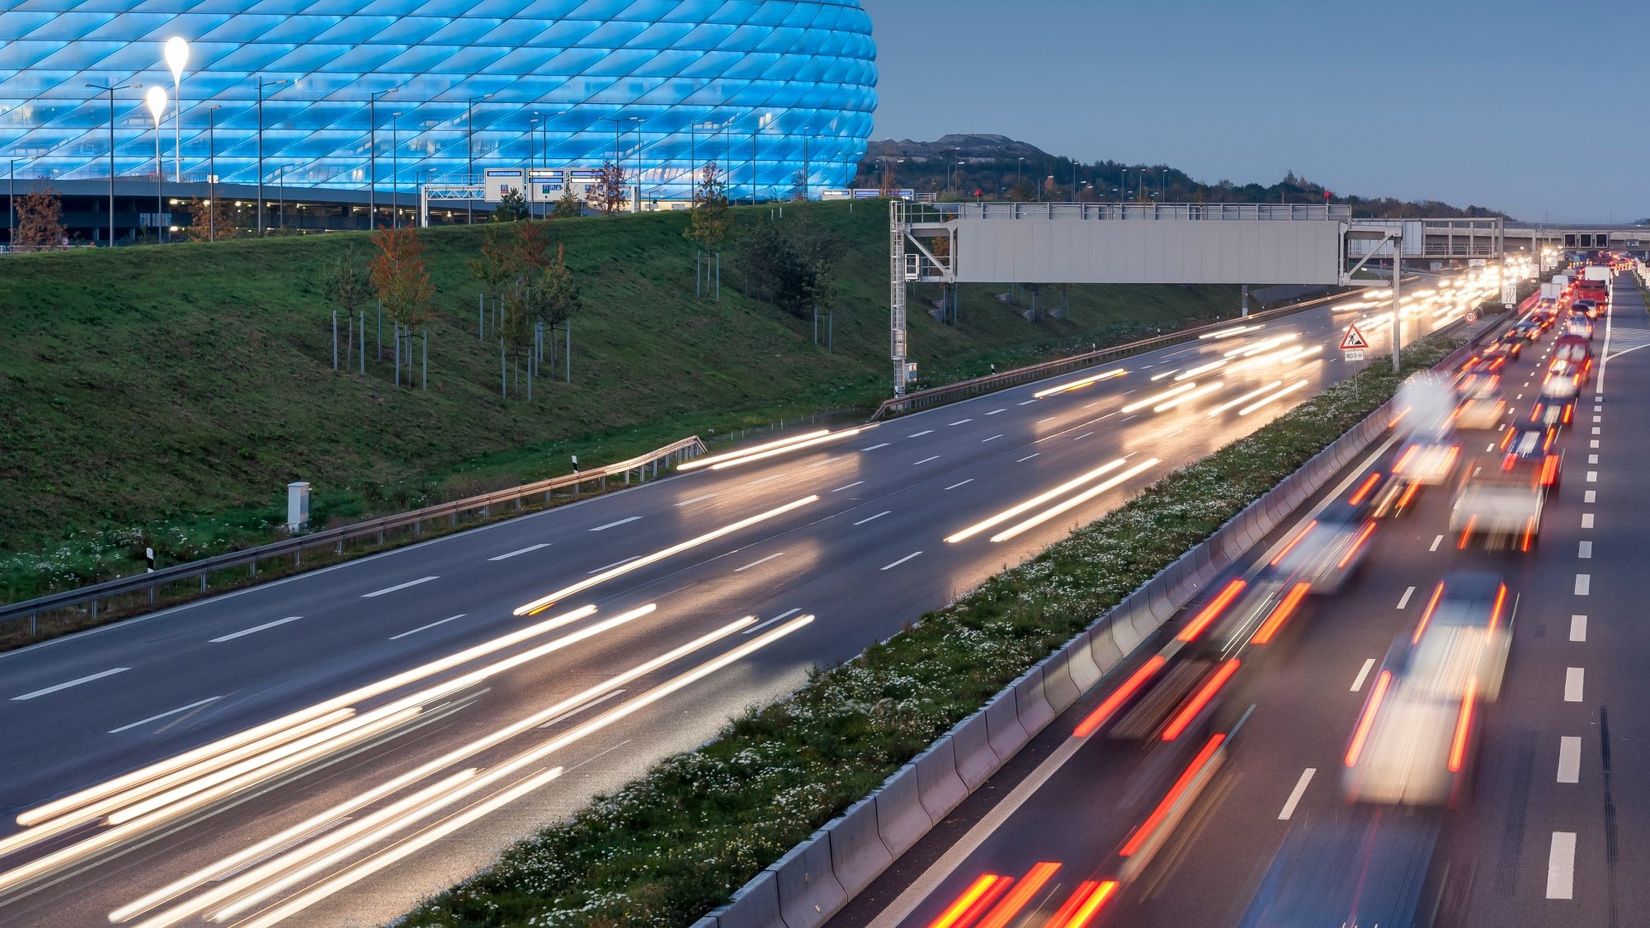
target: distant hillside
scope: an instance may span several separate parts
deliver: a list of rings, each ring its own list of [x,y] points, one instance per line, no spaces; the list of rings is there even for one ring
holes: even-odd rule
[[[1116,200],[1229,203],[1316,203],[1329,202],[1352,205],[1359,216],[1491,217],[1505,214],[1472,204],[1464,208],[1437,201],[1405,201],[1387,197],[1373,198],[1338,194],[1290,171],[1283,179],[1269,185],[1222,180],[1213,184],[1198,181],[1176,168],[1158,164],[1127,164],[1110,160],[1085,163],[1049,153],[1029,143],[989,133],[955,133],[930,142],[906,140],[871,140],[853,185],[860,187],[899,187],[940,194],[941,198],[970,199],[977,195],[992,199],[1073,201]]]

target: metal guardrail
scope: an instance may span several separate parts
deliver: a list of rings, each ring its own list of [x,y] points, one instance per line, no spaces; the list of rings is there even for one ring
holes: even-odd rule
[[[291,558],[294,565],[301,565],[304,551],[329,545],[340,556],[347,542],[371,535],[381,544],[389,532],[410,529],[413,539],[423,538],[426,523],[445,519],[451,528],[456,528],[461,515],[478,512],[486,519],[496,507],[513,505],[519,511],[525,499],[543,494],[547,503],[555,491],[571,489],[576,498],[584,485],[595,483],[604,490],[609,478],[622,478],[627,486],[634,471],[639,483],[650,474],[657,477],[661,463],[667,467],[706,452],[707,448],[697,434],[630,459],[601,467],[379,518],[295,536],[280,541],[103,582],[0,607],[0,623],[28,620],[30,637],[37,635],[40,616],[71,610],[87,610],[95,622],[102,602],[118,597],[147,593],[148,604],[155,604],[159,588],[198,577],[201,593],[207,590],[209,576],[234,568],[247,568],[249,577],[257,577],[259,561]]]
[[[1254,313],[1247,316],[1196,327],[992,374],[884,400],[867,421],[874,421],[944,405],[951,402],[1066,373],[1113,359],[1126,357],[1196,339],[1199,335],[1259,320],[1263,321],[1291,314],[1346,297],[1344,292]]]
[[[969,220],[1062,219],[1096,221],[1126,221],[1147,220],[1178,221],[1351,221],[1351,207],[1343,204],[1263,204],[1095,202],[1091,203],[1017,202],[955,202],[933,203],[900,203],[902,215],[899,221],[911,223],[942,223],[960,219]]]

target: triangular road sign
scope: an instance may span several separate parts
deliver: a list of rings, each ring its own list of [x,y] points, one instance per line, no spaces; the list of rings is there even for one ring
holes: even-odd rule
[[[1356,324],[1351,324],[1346,332],[1339,346],[1341,350],[1363,350],[1369,348],[1369,343],[1361,331],[1357,328]]]

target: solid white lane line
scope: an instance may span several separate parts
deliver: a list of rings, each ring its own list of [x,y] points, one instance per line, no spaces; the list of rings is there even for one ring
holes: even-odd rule
[[[1562,736],[1560,740],[1560,748],[1556,781],[1560,783],[1574,784],[1579,782],[1579,770],[1581,755],[1581,740],[1579,736]]]
[[[412,629],[392,636],[388,640],[398,640],[418,633],[456,620],[465,617],[466,614],[461,613],[433,622]]]
[[[750,635],[768,626],[781,621],[799,612],[800,608],[792,608],[773,617],[762,621],[742,631],[741,635]]]
[[[985,413],[986,416],[992,416],[1006,411],[1006,408],[1001,408]]]
[[[886,442],[876,444],[860,449],[863,452],[867,452],[877,450],[886,447],[890,444]]]
[[[1567,667],[1566,671],[1564,689],[1564,701],[1574,703],[1582,702],[1584,689],[1584,668],[1576,667]]]
[[[638,559],[641,555],[634,555],[607,565],[602,566],[587,572],[588,575],[593,575],[630,562]]]
[[[907,438],[919,438],[930,434],[935,430],[931,429],[926,429],[910,435]]]
[[[981,443],[989,442],[997,439],[1003,437],[1003,433],[999,433],[992,436],[981,440]]]
[[[1573,899],[1574,862],[1576,845],[1576,833],[1555,831],[1552,835],[1547,872],[1546,899]]]
[[[1571,623],[1569,640],[1572,642],[1585,642],[1586,638],[1588,617],[1583,614],[1573,614],[1571,617]]]
[[[687,506],[713,498],[721,494],[720,491],[697,496],[674,504],[678,508]]]
[[[525,547],[496,556],[486,559],[490,562],[496,562],[505,560],[516,556],[534,551],[550,546],[549,543],[540,543]]]
[[[160,720],[210,703],[222,698],[221,696],[213,696],[151,716],[147,718],[108,730],[108,734],[116,734]]]
[[[1306,767],[1289,795],[1278,816],[1278,820],[1289,820],[1315,773],[1316,768]]]
[[[955,483],[944,488],[946,490],[950,490],[958,488],[972,482],[974,482],[975,478],[967,478],[965,480]]]
[[[852,523],[852,525],[856,527],[876,520],[891,513],[891,511],[885,510],[876,514]]]
[[[1589,540],[1583,540],[1579,542],[1578,559],[1591,559],[1592,555],[1592,542]]]
[[[1040,456],[1040,452],[1036,452],[1019,459],[1017,459],[1015,463],[1022,463],[1030,460],[1036,457]]]
[[[1350,688],[1350,692],[1359,692],[1374,666],[1375,662],[1375,658],[1368,658],[1363,664],[1359,672],[1356,676]]]
[[[886,571],[903,564],[919,556],[924,552],[919,550],[898,560],[879,568],[880,571]]]
[[[1397,604],[1396,608],[1399,610],[1406,608],[1409,601],[1415,590],[1415,586],[1412,585],[1407,587]]]
[[[1596,503],[1596,490],[1587,490],[1584,494],[1584,502],[1589,504]]]
[[[118,667],[89,675],[13,697],[11,701],[26,701],[100,679],[122,673],[131,668],[125,667]]]
[[[974,421],[972,418],[966,418],[949,423],[949,426],[956,426],[968,423]]]
[[[221,643],[226,642],[282,625],[299,620],[302,616],[290,616],[210,639],[208,643]]]
[[[634,516],[591,528],[587,531],[594,532],[601,532],[616,527],[640,520],[642,516]],[[763,479],[767,480],[775,479],[771,477]],[[776,477],[781,475],[775,475]]]
[[[913,462],[912,466],[915,466],[931,462],[939,459],[940,455],[932,455],[932,456]]]
[[[1586,596],[1590,594],[1590,574],[1584,573],[1578,573],[1575,578],[1574,587],[1574,595],[1581,596]]]
[[[431,581],[438,579],[438,575],[430,575],[365,594],[360,598],[374,598]]]
[[[1595,515],[1592,513],[1583,513],[1581,517],[1581,527],[1584,529],[1592,529],[1594,526]]]
[[[1429,547],[1429,551],[1436,552],[1443,541],[1443,534],[1438,534]]]
[[[740,567],[736,568],[734,572],[741,572],[772,560],[783,555],[784,551],[780,551]]]
[[[838,492],[858,486],[864,483],[864,480],[860,480],[834,489],[829,492]]]

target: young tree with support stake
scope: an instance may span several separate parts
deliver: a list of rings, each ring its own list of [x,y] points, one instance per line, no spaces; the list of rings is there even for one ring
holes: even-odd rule
[[[592,206],[604,215],[611,216],[624,211],[629,201],[626,172],[622,165],[609,161],[604,163],[597,183],[589,187],[588,196]]]
[[[502,314],[503,290],[515,273],[515,250],[512,238],[504,228],[495,226],[486,230],[480,256],[467,262],[472,275],[483,284],[483,305],[490,296],[493,302],[495,318]],[[478,338],[486,338],[485,308],[478,326]]]
[[[551,215],[551,219],[561,219],[578,218],[583,216],[584,204],[574,192],[571,184],[567,184],[563,189],[561,196],[555,201]]]
[[[371,282],[380,301],[396,326],[398,359],[395,382],[400,386],[400,368],[399,359],[402,333],[410,337],[427,321],[434,290],[423,257],[423,245],[415,226],[398,228],[380,228],[374,233],[373,242],[378,251],[371,265]]]
[[[557,328],[563,328],[565,336],[565,375],[567,382],[571,383],[571,319],[583,306],[575,279],[565,260],[565,247],[558,244],[554,261],[541,272],[539,276],[546,322],[549,326],[552,351],[552,371],[555,357],[554,336]]]
[[[322,281],[323,291],[327,297],[344,315],[349,334],[346,343],[344,368],[348,369],[352,357],[356,314],[373,298],[374,292],[370,273],[360,262],[353,248],[345,250],[323,274]],[[334,321],[334,352],[336,355],[336,315]]]
[[[695,185],[689,225],[683,234],[698,246],[695,257],[696,296],[702,295],[704,290],[711,290],[719,300],[720,247],[727,237],[730,222],[725,180],[716,161],[710,161],[702,169]]]

